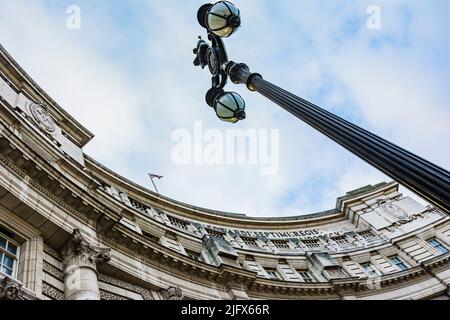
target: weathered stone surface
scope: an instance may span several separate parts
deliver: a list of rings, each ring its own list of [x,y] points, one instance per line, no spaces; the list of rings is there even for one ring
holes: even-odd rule
[[[69,300],[100,300],[100,294],[97,280],[97,265],[109,261],[111,256],[110,249],[92,245],[87,242],[81,234],[79,229],[75,229],[73,233],[72,238],[67,245],[63,252],[65,298]]]
[[[17,300],[21,294],[22,288],[22,284],[14,280],[9,277],[5,277],[1,280],[0,285],[0,300]]]

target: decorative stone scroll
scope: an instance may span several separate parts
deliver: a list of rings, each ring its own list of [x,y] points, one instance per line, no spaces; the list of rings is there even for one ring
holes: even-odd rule
[[[167,289],[162,289],[161,292],[162,295],[165,300],[182,300],[183,298],[183,293],[181,289],[177,287],[170,287]]]
[[[97,272],[97,266],[99,263],[108,262],[111,256],[111,248],[104,248],[92,245],[87,242],[82,236],[79,229],[75,229],[72,236],[72,240],[70,241],[63,254],[64,258],[63,265],[66,270],[72,266],[81,267],[87,267],[92,269]]]

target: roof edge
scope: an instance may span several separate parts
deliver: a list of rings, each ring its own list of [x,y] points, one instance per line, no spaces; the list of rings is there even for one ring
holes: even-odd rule
[[[33,96],[39,96],[43,101],[41,102],[46,102],[50,112],[57,119],[60,126],[80,148],[84,147],[95,135],[74,118],[44,91],[24,70],[0,43],[0,61],[2,60],[5,62],[5,66],[8,70],[16,79],[17,83],[13,84],[20,90],[22,90],[27,94]],[[28,92],[25,90],[26,86],[30,87],[33,92]]]

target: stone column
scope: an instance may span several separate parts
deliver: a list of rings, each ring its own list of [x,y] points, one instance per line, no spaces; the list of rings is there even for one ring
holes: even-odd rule
[[[97,269],[98,264],[109,261],[111,254],[109,248],[102,248],[89,244],[82,236],[79,229],[75,229],[72,236],[63,252],[64,262],[64,294],[66,300],[100,300],[100,293],[98,284]]]

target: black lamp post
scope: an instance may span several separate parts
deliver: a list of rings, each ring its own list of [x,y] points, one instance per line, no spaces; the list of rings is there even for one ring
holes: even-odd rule
[[[205,4],[198,11],[198,21],[207,31],[211,45],[200,38],[194,51],[195,56],[194,65],[203,67],[208,66],[212,76],[212,87],[206,95],[206,101],[215,111],[217,115],[221,120],[235,123],[245,118],[245,102],[237,93],[224,92],[224,88],[229,77],[232,82],[237,84],[244,83],[249,90],[258,92],[327,136],[345,148],[414,192],[445,212],[450,213],[450,172],[404,149],[341,118],[281,88],[263,79],[261,75],[256,73],[251,73],[245,64],[229,61],[222,38],[231,36],[240,26],[240,12],[233,4],[227,1],[221,1],[214,4]]]

